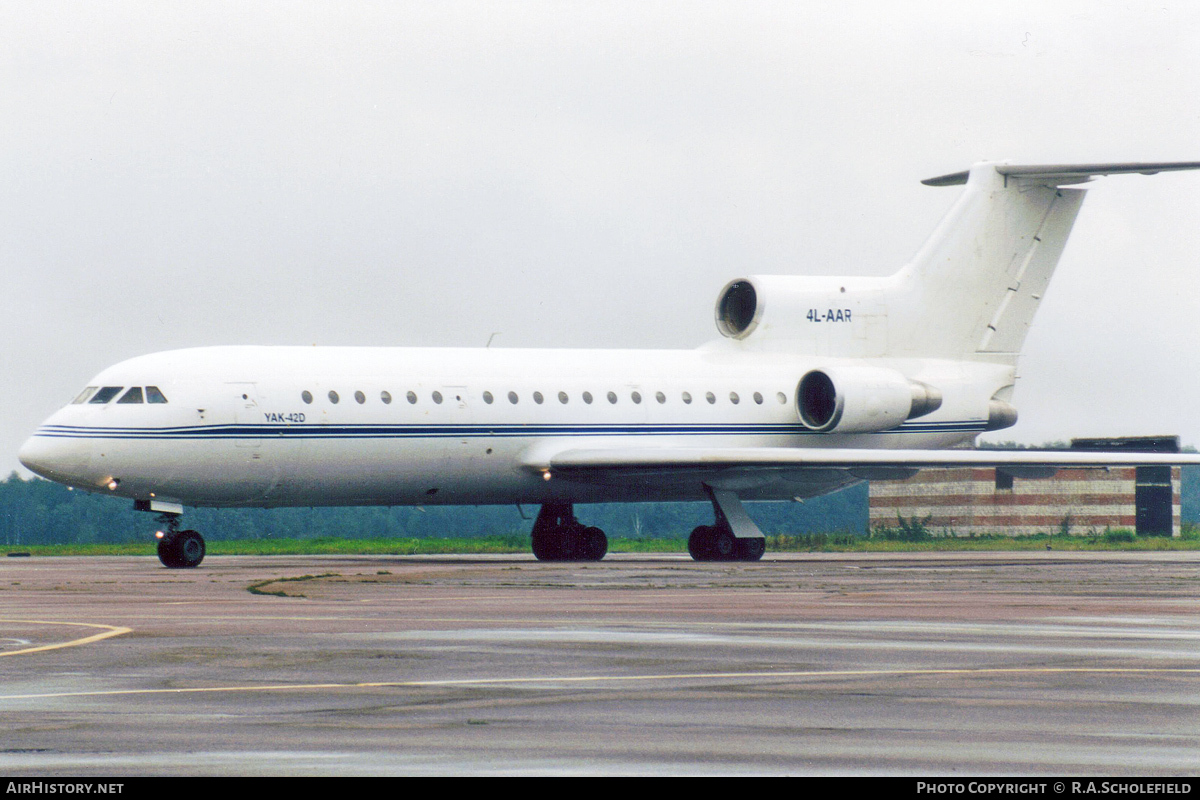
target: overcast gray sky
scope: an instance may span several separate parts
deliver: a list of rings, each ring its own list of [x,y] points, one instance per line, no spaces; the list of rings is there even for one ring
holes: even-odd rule
[[[725,281],[750,273],[889,274],[913,255],[958,192],[918,183],[990,157],[1025,163],[1200,159],[1200,4],[1185,2],[687,2],[69,3],[0,1],[0,236],[3,415],[0,419],[0,470],[15,468],[19,443],[104,366],[156,350],[211,344],[482,345],[496,332],[495,346],[692,347],[716,336],[711,306]],[[1026,346],[1016,398],[1022,422],[999,436],[1033,443],[1078,435],[1177,433],[1200,445],[1195,354],[1200,334],[1200,173],[1109,178],[1094,184]]]

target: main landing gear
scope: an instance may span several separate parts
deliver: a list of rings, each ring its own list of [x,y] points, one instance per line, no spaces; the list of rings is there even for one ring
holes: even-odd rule
[[[765,553],[765,537],[745,511],[736,493],[726,490],[717,490],[706,485],[704,489],[713,505],[715,520],[713,525],[702,525],[693,530],[688,541],[688,550],[693,559],[699,561],[759,561]],[[532,528],[532,552],[539,561],[600,561],[607,553],[607,538],[599,528],[585,526],[576,519],[571,502],[554,502],[543,504]]]
[[[695,527],[688,539],[688,551],[695,561],[757,561],[765,554],[765,538],[739,538],[734,535],[731,529],[718,525]]]
[[[688,551],[695,561],[757,561],[765,554],[765,537],[745,512],[737,495],[729,491],[715,490],[705,485],[705,490],[714,506],[715,524],[699,526],[693,530],[688,541]]]
[[[573,504],[569,502],[556,502],[543,505],[534,523],[532,534],[532,551],[539,561],[600,561],[607,553],[607,537],[600,528],[583,526],[573,515]]]
[[[203,537],[195,530],[180,530],[179,514],[164,513],[159,515],[159,520],[165,528],[155,533],[158,540],[157,552],[159,559],[164,566],[175,569],[197,567],[202,561],[205,555],[206,549]]]

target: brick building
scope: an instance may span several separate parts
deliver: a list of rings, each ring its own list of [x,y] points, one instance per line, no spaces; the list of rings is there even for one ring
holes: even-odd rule
[[[956,535],[994,533],[1013,535],[1060,532],[1063,528],[1076,535],[1119,528],[1134,529],[1140,535],[1180,536],[1181,474],[1180,467],[1121,467],[1104,469],[1064,469],[1045,479],[1021,477],[1021,471],[987,468],[925,470],[906,481],[870,483],[869,523],[872,528],[897,525],[897,518],[928,520],[925,524],[932,531],[951,531]],[[1072,449],[1109,449],[1146,452],[1179,452],[1176,437],[1145,437],[1136,439],[1073,441]]]

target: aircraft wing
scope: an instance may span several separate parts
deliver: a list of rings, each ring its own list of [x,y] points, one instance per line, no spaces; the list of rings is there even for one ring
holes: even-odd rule
[[[785,476],[811,470],[840,470],[856,478],[872,480],[903,479],[924,468],[1001,467],[1019,477],[1049,477],[1056,469],[1150,466],[1200,465],[1200,454],[1064,450],[979,450],[973,449],[917,450],[829,448],[580,448],[526,456],[525,467],[569,480],[607,484],[654,480],[655,476],[667,481],[759,475],[764,478],[773,473]]]

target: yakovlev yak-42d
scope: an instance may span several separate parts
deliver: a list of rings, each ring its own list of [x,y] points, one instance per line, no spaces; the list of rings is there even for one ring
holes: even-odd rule
[[[965,185],[961,196],[914,259],[890,277],[750,276],[730,281],[718,296],[715,321],[723,338],[689,351],[307,347],[210,347],[158,353],[128,360],[99,373],[75,399],[48,419],[20,450],[21,463],[42,476],[77,488],[130,498],[138,508],[164,515],[158,554],[168,567],[195,567],[204,558],[204,538],[179,524],[184,505],[261,507],[347,505],[541,504],[532,532],[533,553],[542,560],[601,559],[608,549],[604,532],[576,521],[575,502],[709,500],[716,520],[691,532],[688,548],[695,559],[759,559],[765,538],[744,510],[741,500],[806,498],[827,493],[864,479],[902,479],[923,468],[977,465],[1045,472],[1047,467],[1200,463],[1196,455],[1085,452],[981,451],[961,448],[981,433],[1014,425],[1018,414],[1011,402],[1018,354],[1086,193],[1076,186],[1101,175],[1199,169],[1198,162],[1037,166],[981,163],[964,172],[924,181],[933,186]]]

